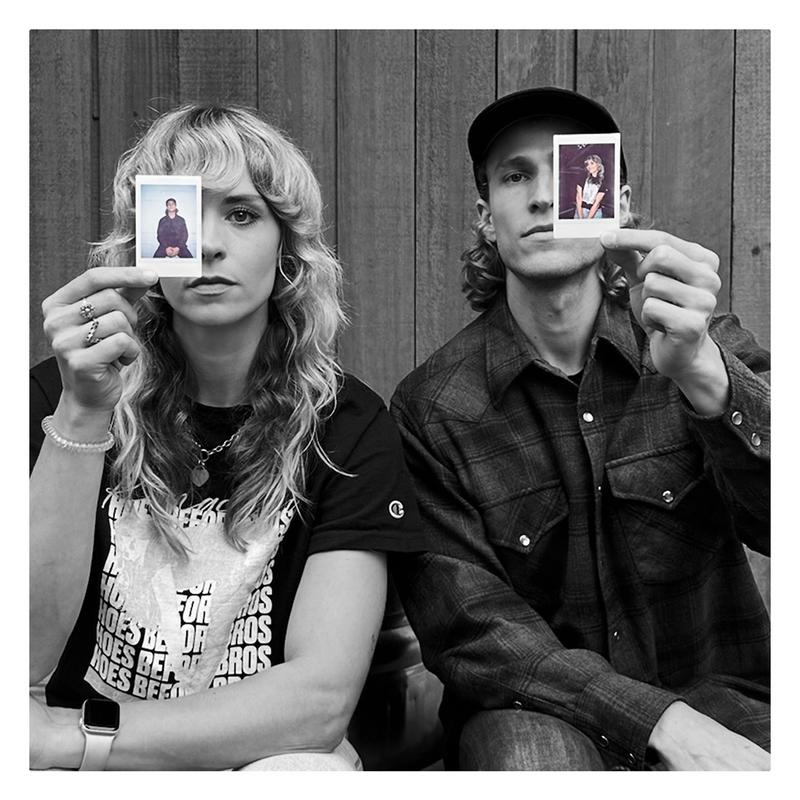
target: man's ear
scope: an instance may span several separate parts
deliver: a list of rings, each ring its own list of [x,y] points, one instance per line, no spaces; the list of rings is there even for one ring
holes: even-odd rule
[[[480,221],[479,223],[480,229],[487,240],[496,244],[496,234],[493,226],[491,213],[488,202],[481,198],[477,200],[476,205]]]
[[[630,227],[632,224],[632,215],[630,210],[631,190],[630,186],[627,184],[623,184],[620,190],[619,201],[620,227]]]

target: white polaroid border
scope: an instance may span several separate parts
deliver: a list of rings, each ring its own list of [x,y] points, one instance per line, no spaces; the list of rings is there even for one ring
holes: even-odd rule
[[[135,175],[135,193],[136,215],[135,229],[136,241],[136,267],[152,269],[158,273],[160,277],[199,277],[202,273],[202,189],[200,176],[170,175]],[[141,250],[143,240],[141,227],[142,221],[142,187],[151,185],[194,186],[196,216],[194,225],[196,246],[192,258],[155,258],[143,256]]]
[[[554,187],[553,238],[597,238],[605,231],[619,229],[620,157],[620,133],[606,133],[604,134],[558,134],[553,136],[553,179]],[[613,195],[614,217],[599,219],[560,219],[560,149],[562,145],[579,145],[612,144],[614,148],[614,175],[608,177],[613,183],[614,190]]]

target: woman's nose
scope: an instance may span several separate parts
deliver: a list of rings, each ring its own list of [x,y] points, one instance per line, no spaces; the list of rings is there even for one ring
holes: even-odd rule
[[[202,221],[202,256],[204,261],[208,261],[218,259],[224,257],[224,252],[223,233],[221,221],[215,215],[204,210]]]

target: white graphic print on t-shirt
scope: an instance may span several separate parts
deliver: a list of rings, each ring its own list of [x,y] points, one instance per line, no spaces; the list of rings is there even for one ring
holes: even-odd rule
[[[176,554],[155,530],[144,500],[123,502],[109,491],[102,505],[108,514],[111,537],[109,552],[103,568],[94,652],[86,676],[87,682],[105,696],[122,701],[137,698],[161,699],[189,694],[244,678],[271,665],[272,568],[277,549],[293,516],[294,508],[289,504],[268,531],[254,525],[241,533],[248,546],[244,553],[230,545],[224,536],[225,500],[208,499],[192,507],[175,509],[175,517],[186,533],[190,549],[185,559]]]

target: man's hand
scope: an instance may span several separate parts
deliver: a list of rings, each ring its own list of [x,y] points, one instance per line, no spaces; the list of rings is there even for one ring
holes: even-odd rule
[[[179,254],[179,247],[169,246],[166,249],[166,255],[169,257],[173,257]]]
[[[759,746],[742,736],[731,731],[707,716],[695,710],[680,700],[668,707],[659,719],[651,734],[648,745],[655,750],[668,770],[728,770],[765,771],[770,769],[770,755]]]
[[[632,311],[649,337],[650,349],[655,369],[676,383],[698,413],[708,415],[722,413],[728,404],[729,384],[726,369],[718,348],[708,334],[708,327],[715,309],[721,282],[717,274],[719,260],[716,254],[697,244],[684,241],[664,232],[651,230],[622,229],[602,234],[601,241],[611,260],[623,267],[628,278]]]

